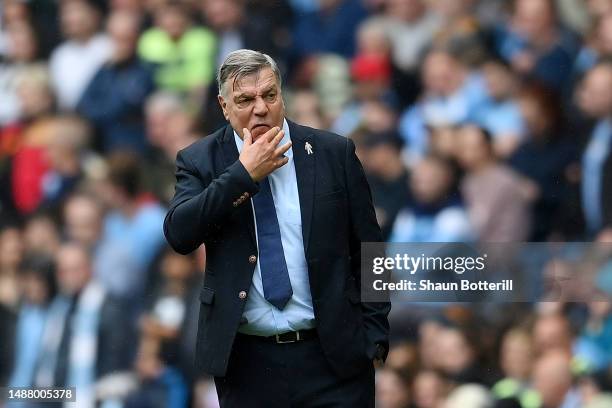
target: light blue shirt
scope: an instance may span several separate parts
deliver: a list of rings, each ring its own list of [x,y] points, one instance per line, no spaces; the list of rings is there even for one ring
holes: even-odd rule
[[[140,296],[145,286],[146,274],[157,253],[164,246],[163,225],[165,209],[156,203],[147,203],[140,206],[134,216],[129,218],[117,211],[111,212],[105,217],[103,237],[96,248],[93,262],[94,274],[110,293],[120,296]]]
[[[478,124],[488,130],[495,139],[510,135],[523,138],[525,131],[525,126],[520,109],[517,103],[513,101],[505,101],[497,102],[492,100],[488,100],[478,109],[475,115],[475,119]]]
[[[594,130],[589,143],[582,158],[582,169],[583,173],[582,190],[582,202],[584,214],[589,232],[595,233],[603,226],[602,215],[602,197],[603,167],[611,148],[610,144],[612,139],[612,120],[608,119],[598,123]]]
[[[47,312],[45,308],[36,305],[24,304],[20,311],[17,326],[16,360],[14,369],[8,386],[15,387],[27,387],[31,386],[35,370],[37,358],[38,357],[45,324],[46,316]]]
[[[243,316],[247,323],[243,323],[239,328],[239,332],[247,334],[266,336],[292,331],[308,329],[315,327],[315,321],[310,290],[309,279],[302,234],[302,225],[296,173],[293,157],[292,147],[285,154],[289,159],[288,163],[276,170],[268,176],[279,224],[283,249],[293,293],[292,297],[283,310],[277,309],[265,299],[264,294],[259,259],[256,265]],[[284,145],[290,141],[289,127],[285,119],[283,126],[284,137],[279,145]],[[234,130],[235,143],[240,153],[243,146],[243,141]],[[253,205],[250,199],[255,223],[257,222]]]
[[[408,108],[400,117],[398,129],[402,138],[406,141],[411,153],[417,157],[421,157],[427,153],[429,146],[429,131],[426,126],[442,126],[457,125],[474,120],[475,112],[488,97],[484,80],[482,74],[471,74],[465,80],[463,85],[451,95],[445,96],[428,96],[422,101]]]

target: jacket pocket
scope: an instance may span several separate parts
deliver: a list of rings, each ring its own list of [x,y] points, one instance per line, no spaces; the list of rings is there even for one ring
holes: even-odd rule
[[[315,195],[315,202],[331,202],[341,200],[344,196],[344,190],[340,189]]]

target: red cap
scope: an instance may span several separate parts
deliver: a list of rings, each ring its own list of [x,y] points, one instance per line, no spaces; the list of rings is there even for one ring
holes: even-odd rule
[[[376,55],[358,55],[351,61],[351,74],[354,80],[359,81],[389,81],[391,74],[391,66],[389,60],[386,56]]]

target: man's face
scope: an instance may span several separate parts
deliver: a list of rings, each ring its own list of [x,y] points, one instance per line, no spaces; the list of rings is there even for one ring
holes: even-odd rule
[[[179,9],[170,7],[170,8],[161,9],[156,16],[156,23],[161,28],[173,39],[177,39],[181,37],[187,29],[189,25],[189,18]]]
[[[595,68],[587,74],[578,92],[579,104],[583,112],[589,116],[598,119],[608,117],[612,112],[612,97],[609,91],[612,86],[612,69],[607,66],[601,66]]]
[[[207,22],[213,29],[218,31],[229,30],[238,26],[240,22],[243,10],[243,6],[239,2],[234,0],[230,1],[226,0],[206,0],[203,6],[204,14]]]
[[[137,20],[124,13],[118,13],[110,17],[107,26],[107,31],[113,43],[116,61],[124,61],[130,58],[134,55],[137,41],[138,39],[138,29]]]
[[[548,30],[552,29],[556,23],[554,15],[549,0],[519,0],[516,4],[514,17],[516,26],[522,35],[526,36],[528,40],[535,41],[544,33]]]
[[[98,206],[93,202],[85,198],[78,197],[71,200],[67,203],[65,210],[65,219],[67,232],[70,238],[75,240],[88,247],[93,247],[99,239],[101,231],[101,221],[103,216]]]
[[[57,267],[57,278],[59,287],[61,292],[67,295],[73,295],[86,286],[91,276],[90,261],[88,256],[82,248],[68,245],[60,249],[57,255],[56,261]]]
[[[461,83],[459,72],[460,68],[456,61],[450,55],[440,52],[435,52],[427,56],[423,68],[423,76],[425,87],[428,93],[437,96],[446,96],[450,95],[458,89]]]
[[[66,2],[62,5],[61,12],[61,24],[63,33],[67,38],[79,40],[86,39],[97,30],[98,22],[98,17],[97,13],[92,7],[81,1],[75,0],[73,1]]]
[[[218,98],[225,117],[230,123],[234,130],[243,138],[243,129],[247,128],[250,132],[254,141],[273,127],[277,126],[282,128],[285,111],[284,102],[282,98],[280,86],[271,68],[266,67],[255,74],[249,75],[234,83],[233,78],[228,79],[222,94]]]

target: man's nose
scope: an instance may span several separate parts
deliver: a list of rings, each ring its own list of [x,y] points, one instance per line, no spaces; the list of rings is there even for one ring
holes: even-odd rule
[[[268,112],[268,107],[264,100],[261,96],[257,96],[255,100],[254,110],[254,114],[259,116],[263,116],[267,114]]]

